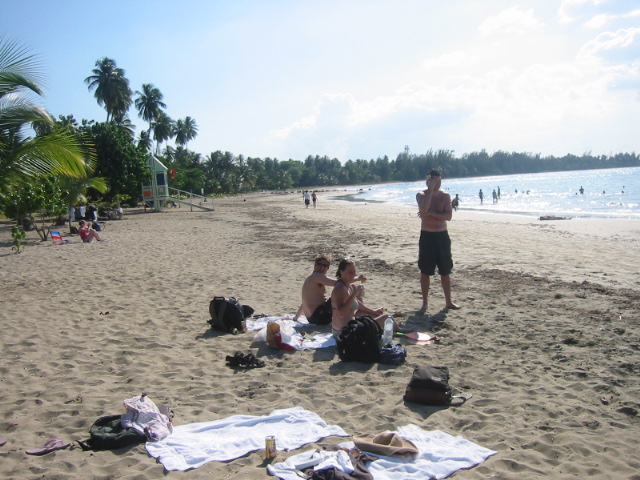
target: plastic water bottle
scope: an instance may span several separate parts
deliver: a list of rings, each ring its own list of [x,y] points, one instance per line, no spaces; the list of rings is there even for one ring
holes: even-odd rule
[[[393,319],[391,315],[388,315],[384,323],[384,329],[381,341],[381,344],[383,347],[392,342],[393,336]]]

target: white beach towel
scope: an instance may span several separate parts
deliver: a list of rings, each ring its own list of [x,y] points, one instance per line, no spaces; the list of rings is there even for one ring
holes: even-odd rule
[[[281,316],[271,316],[263,317],[255,319],[246,319],[247,330],[252,331],[256,331],[265,328],[270,321],[281,321],[286,320],[292,322],[294,327],[306,327],[313,326],[313,324],[310,324],[304,315],[300,316],[297,321],[293,321],[293,314],[286,314]]]
[[[328,425],[316,414],[299,407],[275,410],[267,416],[238,415],[214,421],[175,426],[172,434],[159,442],[146,442],[146,449],[151,456],[158,459],[167,470],[186,470],[199,467],[211,461],[228,461],[242,456],[252,451],[264,449],[266,436],[275,435],[278,450],[287,450],[294,449],[328,436],[348,436],[341,427]]]
[[[259,342],[266,342],[268,322],[274,322],[280,325],[280,331],[282,343],[289,345],[298,350],[327,348],[336,345],[336,341],[331,332],[311,334],[305,333],[304,335],[295,330],[295,327],[309,326],[304,316],[299,317],[301,321],[295,322],[287,317],[291,317],[291,315],[287,315],[283,317],[264,317],[255,322],[247,322],[247,330],[259,330],[254,337],[254,341]],[[258,329],[259,324],[263,326]]]
[[[496,452],[480,446],[461,437],[454,437],[441,431],[426,431],[415,425],[408,425],[400,428],[395,432],[402,437],[413,442],[421,453],[414,459],[401,459],[381,456],[368,467],[375,480],[423,480],[427,478],[443,479],[451,475],[459,469],[470,468],[479,464]],[[314,457],[314,449],[301,454],[289,457],[286,461],[267,467],[270,473],[284,480],[299,480],[300,477],[294,466],[302,464]],[[348,448],[354,448],[353,442],[344,442],[339,445]]]

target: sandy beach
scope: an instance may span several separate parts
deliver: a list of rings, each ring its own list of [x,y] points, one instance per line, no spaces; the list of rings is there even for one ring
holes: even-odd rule
[[[414,208],[332,200],[322,193],[317,209],[305,209],[300,194],[262,194],[213,200],[216,212],[200,212],[181,207],[154,214],[129,209],[122,220],[109,222],[103,235],[107,242],[82,244],[76,235],[71,244],[55,246],[30,231],[23,254],[11,252],[10,222],[0,222],[0,436],[8,440],[0,449],[0,477],[11,479],[267,479],[262,450],[228,462],[212,462],[192,471],[166,473],[141,445],[112,452],[84,452],[77,446],[38,457],[24,453],[54,437],[70,441],[87,439],[89,426],[101,415],[123,413],[122,400],[145,391],[157,405],[170,405],[176,425],[215,420],[237,414],[268,415],[273,409],[301,406],[354,435],[368,435],[410,424],[458,436],[499,452],[477,467],[456,472],[454,479],[640,479],[640,454],[631,446],[640,440],[640,275],[640,221],[579,219],[557,221],[457,212],[449,225],[455,265],[452,280],[454,299],[463,309],[443,312],[444,302],[438,279],[433,288],[427,317],[415,315],[421,303],[416,262],[419,222]],[[313,257],[323,251],[337,259],[351,255],[366,277],[366,304],[384,307],[406,326],[439,335],[441,342],[426,346],[407,345],[407,363],[399,367],[340,362],[334,348],[291,353],[253,344],[253,333],[235,336],[210,330],[208,304],[215,295],[234,296],[260,313],[279,315],[296,312],[302,280],[311,271]],[[455,390],[474,396],[460,408],[442,408],[405,404],[401,397],[415,365],[448,365]],[[266,368],[242,371],[226,367],[224,358],[238,350],[251,351],[266,362]],[[345,440],[331,436],[312,445],[320,447]],[[278,453],[278,461],[298,452],[303,450]]]

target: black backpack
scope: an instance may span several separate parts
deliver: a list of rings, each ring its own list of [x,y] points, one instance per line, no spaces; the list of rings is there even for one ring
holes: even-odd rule
[[[121,415],[111,415],[99,418],[92,426],[89,431],[90,437],[88,440],[79,442],[83,450],[92,450],[96,451],[103,450],[111,450],[131,445],[136,445],[146,441],[146,436],[133,428],[125,428],[121,422]]]
[[[253,314],[254,309],[249,306],[240,304],[235,297],[226,298],[224,297],[214,297],[209,306],[209,310],[211,319],[208,321],[213,329],[218,330],[235,333],[246,332],[246,318]]]
[[[382,331],[379,325],[369,316],[365,315],[352,320],[342,329],[337,342],[337,348],[339,359],[346,362],[355,361],[370,364],[380,362],[380,340]]]

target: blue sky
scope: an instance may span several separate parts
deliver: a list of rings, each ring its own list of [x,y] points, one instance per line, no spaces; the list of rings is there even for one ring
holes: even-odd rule
[[[430,149],[450,149],[457,155],[485,149],[547,154],[640,152],[640,7],[636,0],[449,0],[230,0],[226,1],[166,0],[1,0],[0,35],[23,44],[41,57],[45,72],[43,104],[54,116],[72,114],[78,119],[106,120],[106,115],[84,83],[99,58],[110,57],[125,71],[133,91],[150,82],[163,92],[167,115],[174,119],[193,116],[200,133],[187,147],[204,155],[221,150],[253,157],[303,160],[308,155],[324,155],[341,160],[394,157],[408,145],[411,153],[423,153]],[[129,114],[139,131],[146,126],[132,106]]]

